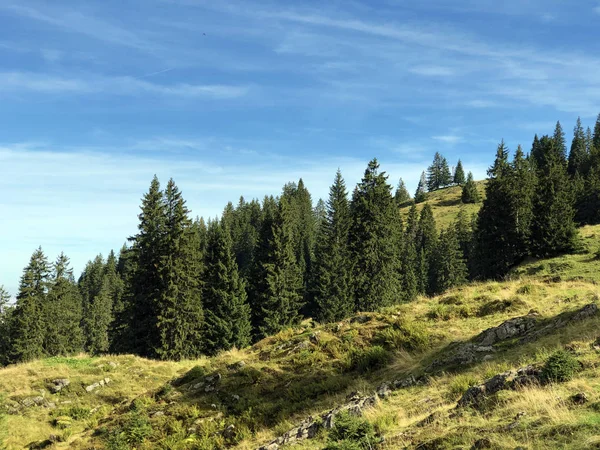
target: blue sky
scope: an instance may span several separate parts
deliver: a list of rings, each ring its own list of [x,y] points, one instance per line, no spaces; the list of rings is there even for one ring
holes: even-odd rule
[[[62,250],[71,257],[76,273],[96,254],[119,248],[136,230],[139,202],[155,172],[164,183],[172,176],[182,190],[194,215],[216,216],[227,201],[278,193],[283,183],[303,177],[315,200],[325,196],[338,166],[351,186],[358,181],[369,159],[376,155],[394,183],[402,176],[411,190],[437,149],[454,164],[458,158],[481,179],[502,137],[513,150],[519,142],[528,150],[534,133],[550,133],[559,119],[569,135],[578,115],[589,126],[600,108],[600,1],[514,0],[329,1],[325,2],[162,0],[45,1],[3,0],[0,4],[0,283],[15,294],[21,272],[33,250],[41,244],[52,260]]]

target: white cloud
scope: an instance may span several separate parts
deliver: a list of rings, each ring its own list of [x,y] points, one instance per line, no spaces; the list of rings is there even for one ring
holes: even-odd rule
[[[56,76],[38,73],[26,72],[0,72],[0,91],[27,91],[50,94],[95,94],[99,93],[126,96],[145,94],[182,97],[204,97],[220,99],[236,98],[246,95],[250,89],[245,86],[219,85],[208,85],[181,83],[171,85],[152,83],[141,79],[130,77],[108,77],[90,76],[86,78],[79,78]]]
[[[441,135],[437,136],[432,136],[432,139],[449,144],[453,145],[461,142],[464,141],[464,138],[460,136],[454,135]]]
[[[447,77],[455,75],[455,70],[452,68],[442,66],[438,66],[432,65],[434,66],[417,66],[408,70],[415,74],[426,76],[439,77]]]
[[[599,5],[593,8],[594,12],[599,15],[600,15],[600,3]]]

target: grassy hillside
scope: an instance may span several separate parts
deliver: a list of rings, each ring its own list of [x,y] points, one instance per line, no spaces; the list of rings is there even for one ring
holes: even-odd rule
[[[8,448],[209,449],[224,448],[255,449],[272,441],[311,416],[316,418],[335,407],[379,393],[360,418],[338,413],[332,430],[319,420],[309,422],[315,435],[290,447],[301,449],[356,449],[377,446],[382,449],[506,448],[511,449],[600,448],[600,315],[585,305],[600,303],[600,259],[596,255],[600,246],[600,226],[582,228],[587,252],[541,261],[530,261],[513,271],[507,281],[471,284],[433,298],[424,298],[377,313],[363,314],[338,323],[319,325],[310,321],[266,339],[243,351],[230,351],[213,358],[179,362],[157,362],[130,356],[52,358],[0,369],[0,440]],[[457,408],[457,403],[468,389],[504,372],[533,364],[532,373],[546,364],[545,372],[531,383],[492,392],[472,404]],[[552,366],[546,363],[561,348],[566,362]],[[575,372],[563,382],[550,368]],[[68,379],[71,384],[52,394],[57,379]],[[105,385],[88,389],[102,379]]]
[[[444,188],[427,194],[427,201],[416,205],[419,213],[423,207],[427,203],[431,205],[434,212],[434,216],[437,224],[440,229],[446,228],[454,222],[461,208],[467,213],[467,217],[477,213],[481,206],[481,202],[477,204],[462,204],[461,200],[462,186],[451,186],[453,187]],[[476,182],[478,191],[480,194],[481,199],[485,198],[485,180]],[[404,218],[406,218],[411,206],[401,208],[401,212]]]

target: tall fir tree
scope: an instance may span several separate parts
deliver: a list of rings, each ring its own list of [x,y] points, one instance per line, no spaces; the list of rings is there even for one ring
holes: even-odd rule
[[[227,222],[220,223],[216,221],[209,224],[205,263],[206,270],[204,275],[203,298],[205,313],[204,348],[207,353],[213,355],[222,350],[228,350],[234,347],[243,348],[250,344],[251,336],[250,307],[247,301],[247,296],[243,281],[239,277],[237,265],[233,252],[233,244]]]
[[[462,203],[467,204],[471,204],[478,203],[480,200],[479,192],[478,192],[476,184],[474,181],[473,174],[469,171],[466,182],[463,187],[462,191],[461,198]]]
[[[204,317],[201,294],[202,287],[197,273],[202,270],[194,238],[194,232],[188,210],[182,195],[172,178],[168,183],[164,195],[165,213],[163,241],[161,247],[163,252],[160,256],[159,285],[161,289],[155,301],[157,343],[154,349],[155,355],[162,359],[173,359],[194,358],[202,353],[202,333]]]
[[[79,289],[82,296],[83,312],[83,328],[85,339],[85,350],[92,354],[99,354],[107,351],[109,346],[108,328],[112,320],[112,299],[110,295],[110,288],[109,283],[105,276],[105,265],[102,256],[98,255],[93,261],[88,262],[79,279]]]
[[[398,274],[400,266],[400,253],[398,233],[399,213],[392,196],[385,172],[379,172],[379,163],[374,158],[369,164],[361,181],[355,189],[350,208],[352,220],[349,237],[353,269],[352,276],[356,308],[361,311],[373,311],[380,307],[390,305],[400,300],[401,294]]]
[[[585,167],[587,163],[588,153],[586,142],[586,136],[581,123],[581,119],[578,118],[574,130],[574,134],[568,159],[568,172],[573,178],[577,173],[581,174],[585,174]]]
[[[521,262],[530,252],[531,229],[533,218],[533,204],[537,180],[537,176],[535,171],[535,167],[530,157],[525,156],[519,144],[512,161],[508,184],[509,196],[506,200],[510,204],[511,224],[507,240],[511,243],[512,253],[512,257],[515,263]]]
[[[419,221],[417,241],[419,257],[419,267],[418,271],[419,291],[430,294],[434,293],[433,270],[433,260],[435,256],[435,249],[437,248],[438,236],[435,219],[430,205],[426,204],[421,211]]]
[[[394,198],[398,207],[402,207],[408,205],[413,201],[410,195],[402,178],[400,178],[399,182],[394,195]]]
[[[451,185],[453,181],[453,179],[447,159],[443,156],[441,160],[440,175],[440,183],[439,187],[445,187]]]
[[[62,252],[54,264],[49,284],[49,288],[44,306],[45,323],[44,344],[44,353],[53,356],[78,353],[83,350],[84,338],[80,325],[82,320],[82,309],[81,296],[74,279],[69,260]]]
[[[273,224],[272,239],[269,244],[267,257],[263,265],[265,280],[264,290],[260,294],[259,303],[260,307],[259,336],[268,336],[299,322],[301,318],[300,312],[303,305],[303,277],[294,250],[295,239],[294,234],[294,207],[286,197],[281,197]]]
[[[132,244],[131,250],[134,270],[131,275],[129,284],[130,290],[127,294],[127,305],[124,314],[129,320],[128,324],[130,337],[127,351],[144,356],[155,356],[155,351],[160,345],[160,336],[157,332],[158,313],[157,307],[160,303],[160,297],[166,288],[163,284],[162,270],[163,258],[165,254],[166,208],[158,179],[155,175],[152,181],[149,190],[142,199],[141,213],[139,215],[138,234],[131,238]]]
[[[531,242],[534,255],[540,257],[548,257],[575,250],[578,244],[578,234],[574,220],[575,213],[573,205],[574,199],[572,187],[567,174],[566,167],[561,157],[561,142],[547,136],[540,138],[540,145],[545,162],[542,166],[538,166],[538,182],[534,198]]]
[[[465,174],[463,166],[461,161],[459,158],[457,165],[455,169],[454,176],[453,180],[454,184],[459,185],[461,186],[465,184]]]
[[[512,171],[508,158],[508,150],[503,140],[498,147],[494,163],[488,170],[488,180],[486,186],[486,196],[478,215],[476,242],[477,276],[484,278],[492,278],[503,277],[516,262],[512,247],[511,232],[514,228],[512,209],[510,200],[511,196],[510,188]]]
[[[0,367],[7,365],[10,361],[11,340],[11,327],[13,307],[9,306],[10,299],[11,297],[7,290],[0,284]]]
[[[425,173],[424,171],[421,175],[414,198],[414,200],[416,204],[421,203],[427,200],[427,182]]]
[[[466,262],[468,270],[467,271],[470,276],[471,274],[471,261],[473,256],[474,246],[474,234],[471,220],[467,216],[465,209],[461,208],[454,224],[454,228],[456,236],[461,252],[463,260]]]
[[[457,237],[456,232],[453,228],[449,228],[441,233],[435,249],[431,263],[431,281],[430,294],[437,294],[442,293],[451,288],[465,283],[467,279],[467,266]]]
[[[349,233],[351,222],[348,198],[345,183],[340,171],[338,169],[333,184],[330,188],[325,220],[318,233],[315,262],[315,278],[313,292],[317,313],[318,320],[325,322],[331,322],[341,320],[350,315],[354,309],[354,304],[351,286],[351,272],[349,246]]]
[[[554,133],[553,137],[554,145],[554,149],[556,153],[557,158],[560,163],[566,166],[567,162],[567,148],[565,134],[560,123],[561,122],[557,122]]]
[[[438,151],[436,152],[432,163],[427,170],[427,190],[431,192],[440,188],[443,184],[443,180],[444,176],[443,171],[443,158]]]
[[[12,320],[11,335],[11,346],[9,358],[11,362],[17,362],[30,361],[44,356],[44,342],[46,326],[45,306],[50,272],[50,267],[44,253],[40,246],[32,255],[29,263],[25,269],[21,278],[16,304]]]
[[[596,122],[594,127],[592,144],[594,148],[598,151],[600,151],[600,114],[598,114]]]

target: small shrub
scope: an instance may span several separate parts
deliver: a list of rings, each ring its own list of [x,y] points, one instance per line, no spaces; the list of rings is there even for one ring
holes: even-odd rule
[[[519,287],[519,289],[517,291],[518,294],[527,295],[531,294],[535,289],[533,285],[529,284],[524,284],[523,286]]]
[[[125,437],[126,442],[132,445],[141,444],[145,439],[151,435],[152,431],[152,427],[150,423],[146,417],[136,414],[131,416],[124,426],[123,425],[123,430]]]
[[[375,337],[375,341],[386,348],[398,350],[402,349],[408,351],[416,351],[426,349],[430,344],[431,337],[425,325],[420,322],[402,319],[395,322],[392,326],[387,328],[382,331]]]
[[[356,450],[371,449],[376,447],[382,442],[381,438],[376,435],[374,427],[371,423],[364,419],[351,414],[347,412],[343,412],[335,416],[334,426],[329,433],[328,439],[329,443],[324,450]]]
[[[207,376],[209,373],[209,369],[205,366],[195,366],[173,384],[177,386],[183,385]]]
[[[475,386],[479,384],[479,382],[474,376],[466,374],[467,375],[456,375],[451,381],[448,386],[448,390],[446,396],[449,401],[455,401],[463,395],[470,387]]]
[[[541,379],[545,382],[563,382],[571,380],[575,374],[581,367],[579,361],[571,354],[564,350],[559,350],[550,356],[546,361],[541,372]]]
[[[359,372],[363,373],[379,369],[387,365],[391,358],[390,352],[378,345],[374,346],[364,350],[355,350],[350,355],[350,369],[359,371]]]

